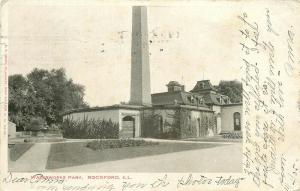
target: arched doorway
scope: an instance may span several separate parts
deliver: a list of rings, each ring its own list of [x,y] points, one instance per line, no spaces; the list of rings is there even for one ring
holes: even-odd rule
[[[241,117],[239,112],[235,112],[233,115],[234,125],[234,131],[240,131],[241,129]]]
[[[135,121],[134,117],[130,116],[126,116],[122,118],[122,127],[120,133],[119,138],[132,138],[136,136],[134,136],[135,134]]]

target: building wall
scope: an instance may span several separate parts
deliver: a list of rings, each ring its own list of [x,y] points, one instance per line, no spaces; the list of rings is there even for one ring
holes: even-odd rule
[[[98,119],[102,120],[102,119],[106,120],[110,120],[119,124],[119,131],[121,131],[123,126],[123,121],[122,119],[127,116],[130,116],[134,118],[134,124],[135,132],[134,130],[135,137],[140,137],[141,135],[141,129],[140,131],[141,126],[140,122],[141,122],[140,116],[140,112],[139,110],[121,109],[113,109],[111,110],[94,111],[86,112],[82,112],[74,113],[64,116],[64,118],[71,118],[74,120],[83,120],[85,116],[86,117],[89,119]]]
[[[143,137],[164,138],[168,138],[169,134],[172,130],[174,126],[175,120],[174,122],[175,114],[176,109],[149,109],[141,111],[141,115],[142,124],[141,134]]]
[[[143,112],[143,119],[142,123],[143,131],[142,135],[145,137],[164,138],[176,138],[180,139],[187,138],[193,138],[207,136],[215,134],[216,132],[215,116],[213,112],[202,111],[185,109],[155,109],[151,110],[147,110]]]
[[[142,137],[165,138],[176,138],[180,139],[187,138],[194,138],[198,137],[211,136],[217,134],[217,121],[215,113],[208,111],[204,111],[194,110],[183,108],[173,108],[169,109],[152,108],[150,109],[141,110],[123,109],[117,109],[97,111],[83,112],[75,113],[64,116],[64,118],[70,117],[74,120],[83,120],[85,116],[89,119],[100,119],[111,120],[119,124],[119,130],[122,131],[122,122],[124,117],[129,116],[134,118],[134,131],[135,137]]]
[[[221,113],[221,106],[217,105],[213,105],[212,108],[213,111],[217,114],[217,113]]]
[[[242,124],[243,117],[242,112],[243,114],[242,105],[242,104],[238,105],[224,106],[221,108],[221,114],[222,122],[221,129],[222,127],[222,132],[234,131],[234,118],[233,116],[235,112],[239,112],[241,117],[241,119],[240,123]],[[242,125],[241,126],[242,128]]]
[[[189,136],[193,137],[197,137],[212,136],[216,134],[217,134],[217,126],[216,121],[215,114],[211,112],[199,111],[191,111],[191,121],[192,125],[196,130],[196,134],[193,133],[193,134]]]
[[[107,120],[111,119],[112,123],[113,122],[119,123],[119,109],[113,109],[115,110],[110,110],[94,111],[84,112],[72,113],[65,116],[64,115],[64,119],[67,118],[72,118],[74,120],[83,120],[85,116],[86,117],[89,119],[103,119]]]
[[[221,133],[222,127],[222,123],[221,110],[221,106],[215,105],[214,106],[213,104],[212,109],[215,113],[217,118],[217,134]]]
[[[172,128],[174,122],[175,112],[177,110],[173,109],[155,109],[154,112],[155,115],[158,115],[162,117],[162,128],[163,132],[169,132]],[[158,123],[160,123],[160,121],[155,122]],[[161,119],[156,119],[159,120]]]

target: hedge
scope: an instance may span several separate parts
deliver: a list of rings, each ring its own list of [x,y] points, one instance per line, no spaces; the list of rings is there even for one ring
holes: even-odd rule
[[[243,136],[242,132],[230,132],[222,134],[222,137],[225,139],[242,139],[243,137]]]
[[[141,146],[156,145],[160,143],[156,142],[147,142],[144,140],[123,139],[117,139],[115,140],[96,140],[92,141],[87,144],[87,147],[92,149],[95,150],[100,150],[114,148],[130,147]]]

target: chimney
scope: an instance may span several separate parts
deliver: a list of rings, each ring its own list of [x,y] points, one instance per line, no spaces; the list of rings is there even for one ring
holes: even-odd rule
[[[147,8],[143,6],[134,6],[132,9],[132,27],[131,62],[131,85],[130,104],[139,105],[146,105],[151,106],[151,98],[150,75],[149,57],[148,38],[147,15]]]

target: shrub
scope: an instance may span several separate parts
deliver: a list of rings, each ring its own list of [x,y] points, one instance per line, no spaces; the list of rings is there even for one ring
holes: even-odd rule
[[[226,139],[242,139],[243,137],[242,133],[240,132],[229,132],[222,135],[222,137]]]
[[[89,119],[85,116],[83,120],[73,120],[72,118],[68,118],[63,121],[62,126],[63,137],[67,138],[71,138],[78,139],[76,138],[87,139],[114,139],[119,138],[119,124],[117,123],[112,122],[111,120]]]
[[[95,150],[99,150],[115,148],[129,147],[142,146],[156,145],[159,143],[157,142],[147,142],[144,140],[123,139],[117,139],[115,140],[98,140],[92,141],[87,144],[87,147],[92,149]]]
[[[40,117],[33,117],[35,118],[31,118],[29,124],[27,125],[26,130],[35,131],[39,131],[45,128],[45,125],[46,123],[44,119]]]

